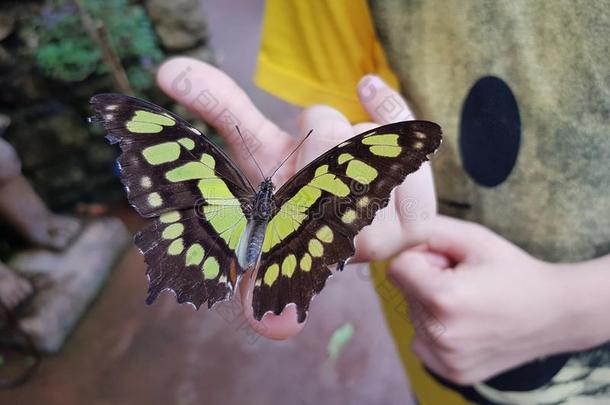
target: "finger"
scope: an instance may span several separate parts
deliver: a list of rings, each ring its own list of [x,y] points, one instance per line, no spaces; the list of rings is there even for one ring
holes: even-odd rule
[[[296,307],[292,305],[288,306],[282,311],[280,315],[275,315],[271,313],[265,314],[260,322],[254,318],[252,304],[252,292],[248,290],[250,284],[249,279],[245,278],[240,284],[240,291],[244,314],[250,325],[257,333],[268,338],[276,340],[284,340],[296,335],[303,329],[305,323],[298,323],[297,316]],[[252,277],[250,275],[243,277]]]
[[[412,341],[411,346],[412,350],[416,355],[422,362],[426,367],[438,375],[445,378],[450,379],[450,374],[447,368],[444,364],[439,358],[436,354],[433,347],[426,344],[422,338],[415,336]]]
[[[437,316],[435,316],[429,305],[424,303],[413,294],[405,294],[408,305],[408,313],[416,335],[427,344],[435,346],[440,338],[445,333],[446,328]]]
[[[413,298],[426,302],[425,298],[431,295],[436,289],[441,281],[442,271],[440,268],[432,266],[424,254],[416,251],[409,250],[404,252],[391,261],[388,270],[388,275],[402,291],[408,294],[414,294]]]
[[[361,122],[363,123],[358,123],[354,125],[353,126],[353,132],[355,135],[364,133],[379,126],[379,124],[370,122]]]
[[[160,66],[157,75],[157,81],[161,89],[171,97],[199,115],[207,122],[215,127],[231,148],[237,159],[244,161],[249,158],[243,152],[242,142],[236,130],[235,125],[239,127],[247,142],[252,145],[251,149],[262,149],[270,156],[282,155],[291,143],[291,138],[265,117],[253,104],[247,95],[234,81],[221,71],[210,65],[192,58],[183,57],[171,58]],[[265,148],[258,148],[263,144]]]
[[[448,257],[441,254],[437,252],[426,250],[424,250],[421,252],[427,262],[433,267],[437,267],[441,269],[445,269],[450,267],[452,263]]]
[[[430,250],[437,252],[459,263],[475,258],[477,254],[485,254],[485,238],[489,236],[477,224],[452,218],[446,216],[438,215],[430,224],[427,230],[427,235],[426,239]]]
[[[335,109],[328,106],[321,105],[317,105],[308,108],[303,112],[299,121],[299,128],[304,135],[311,130],[313,130],[312,134],[303,145],[297,163],[297,169],[304,166],[315,159],[328,150],[353,136],[353,131],[351,125],[345,116]]]
[[[432,170],[429,162],[424,162],[418,170],[406,177],[402,184],[395,191],[395,198],[394,202],[395,206],[403,233],[401,239],[411,244],[415,241],[420,241],[422,237],[422,233],[429,225],[436,215],[437,209],[436,196]]]
[[[395,90],[390,87],[379,77],[375,75],[366,75],[360,81],[357,86],[357,91],[361,104],[374,121],[383,124],[414,119],[414,116],[410,108],[402,96]]]

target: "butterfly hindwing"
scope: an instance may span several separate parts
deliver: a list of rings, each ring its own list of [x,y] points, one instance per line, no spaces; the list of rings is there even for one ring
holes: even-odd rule
[[[207,300],[209,306],[230,294],[238,276],[243,271],[236,262],[235,250],[247,221],[242,205],[254,192],[252,186],[225,154],[197,130],[180,118],[156,105],[121,94],[99,94],[90,99],[98,118],[103,122],[110,140],[119,143],[122,153],[118,160],[121,180],[125,186],[129,201],[142,216],[153,218],[153,223],[136,235],[135,242],[143,253],[148,266],[149,284],[149,304],[164,289],[174,290],[179,302],[190,302],[198,307]]]
[[[441,131],[438,125],[425,121],[412,121],[391,124],[363,133],[341,144],[327,152],[301,170],[276,193],[277,211],[267,227],[259,268],[257,273],[253,295],[254,316],[259,320],[268,310],[278,315],[288,303],[296,304],[299,323],[304,321],[312,297],[322,289],[333,265],[342,268],[344,262],[354,254],[353,239],[360,230],[372,222],[377,211],[388,204],[391,191],[402,182],[407,175],[417,170],[440,145]]]
[[[171,211],[162,215],[146,228],[136,235],[135,242],[144,255],[148,265],[149,291],[147,303],[152,303],[161,291],[169,288],[175,291],[178,303],[189,302],[198,307],[207,301],[208,307],[229,297],[239,268],[233,254],[227,254],[225,244],[214,233],[207,221],[196,215],[195,210],[190,210]]]

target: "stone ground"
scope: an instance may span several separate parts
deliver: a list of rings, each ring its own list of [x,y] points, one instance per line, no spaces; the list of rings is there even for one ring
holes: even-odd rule
[[[189,305],[177,305],[172,293],[164,293],[152,307],[144,305],[146,286],[143,258],[133,247],[120,262],[97,299],[58,355],[45,357],[39,370],[29,382],[18,388],[0,392],[0,404],[22,405],[39,404],[55,405],[152,404],[285,404],[409,404],[409,390],[402,368],[381,314],[377,298],[368,279],[367,266],[348,266],[344,273],[330,279],[323,293],[314,300],[306,328],[300,335],[288,341],[274,342],[250,334],[234,305],[228,305],[195,311]],[[335,362],[329,360],[326,350],[331,334],[348,321],[354,326],[354,335]],[[126,208],[120,212],[131,230],[139,228],[143,222]]]
[[[39,404],[57,405],[154,404],[323,404],[410,404],[410,394],[403,370],[381,314],[377,298],[367,277],[366,267],[350,266],[342,274],[330,279],[322,295],[314,300],[306,328],[300,335],[288,341],[279,342],[257,339],[245,329],[242,318],[234,316],[236,308],[230,305],[196,312],[189,306],[177,305],[171,293],[163,294],[153,306],[145,306],[146,282],[142,257],[132,247],[119,263],[99,296],[58,355],[45,358],[37,374],[24,387],[0,392],[0,404],[22,405]],[[277,118],[282,127],[290,130],[297,109],[278,102],[253,86],[250,80],[254,65],[263,2],[243,0],[203,0],[213,39],[222,67],[244,86],[264,112]],[[349,321],[354,326],[354,335],[335,363],[328,359],[326,349],[331,333]],[[143,225],[131,210],[120,210],[120,215],[132,231]]]

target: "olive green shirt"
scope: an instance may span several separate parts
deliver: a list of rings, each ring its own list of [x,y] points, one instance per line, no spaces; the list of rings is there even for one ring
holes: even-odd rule
[[[444,128],[445,140],[433,163],[441,212],[480,223],[515,243],[536,257],[553,262],[583,261],[610,253],[610,8],[607,1],[551,1],[377,0],[369,2],[376,28],[389,60],[419,118],[437,122]],[[512,375],[519,390],[485,384],[473,387],[474,393],[493,403],[579,403],[584,400],[610,403],[610,350],[610,346],[574,355],[544,382],[524,389],[517,372]]]

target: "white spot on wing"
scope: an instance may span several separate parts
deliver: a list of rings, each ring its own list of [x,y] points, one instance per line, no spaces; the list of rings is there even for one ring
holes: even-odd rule
[[[144,188],[149,188],[153,185],[152,184],[150,177],[146,176],[143,176],[140,181],[140,185]]]
[[[201,135],[201,132],[195,128],[193,127],[188,127],[191,131],[198,135]]]

